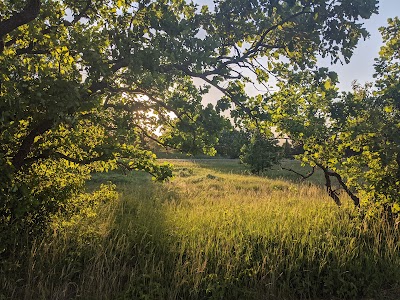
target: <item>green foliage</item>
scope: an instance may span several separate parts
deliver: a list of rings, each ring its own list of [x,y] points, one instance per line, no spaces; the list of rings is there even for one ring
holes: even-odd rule
[[[1,248],[0,255],[9,255],[13,244],[19,245],[21,237],[30,236],[36,236],[44,230],[51,217],[67,204],[69,200],[73,199],[78,196],[84,186],[85,180],[89,178],[89,170],[85,167],[75,166],[71,163],[64,161],[59,162],[48,160],[45,163],[33,164],[30,170],[24,174],[16,177],[12,182],[12,186],[7,186],[10,182],[2,182],[2,205],[0,211],[1,216],[0,231]]]
[[[282,74],[286,79],[278,84],[280,91],[265,98],[263,104],[269,108],[272,120],[267,124],[277,126],[278,130],[288,135],[296,143],[303,145],[304,152],[298,156],[304,163],[320,167],[328,177],[326,184],[328,192],[334,197],[339,195],[331,189],[330,178],[338,180],[341,186],[352,198],[356,205],[374,203],[394,213],[399,213],[400,185],[400,145],[398,92],[399,88],[399,66],[398,44],[400,39],[399,18],[391,20],[386,28],[381,28],[385,44],[380,53],[380,58],[376,60],[376,85],[368,84],[364,86],[354,83],[352,92],[339,94],[335,86],[338,76],[324,68],[304,71],[288,71]]]
[[[219,136],[218,143],[215,147],[217,154],[223,157],[227,157],[233,159],[239,158],[241,149],[244,145],[248,143],[250,139],[250,134],[242,130],[238,130],[234,128],[230,125],[223,129]]]
[[[281,147],[277,146],[277,141],[273,138],[269,138],[259,132],[254,132],[248,144],[243,145],[241,149],[241,153],[240,158],[241,162],[245,164],[250,166],[251,172],[259,174],[270,168],[275,164],[281,159]]]
[[[142,5],[135,1],[45,1],[29,1],[29,5],[24,6],[25,1],[1,2],[3,20],[10,21],[1,25],[2,30],[26,14],[32,20],[1,34],[0,61],[0,154],[1,234],[3,238],[25,232],[29,228],[41,231],[50,217],[69,201],[73,201],[79,194],[92,171],[106,171],[120,167],[132,170],[140,169],[151,173],[155,179],[163,180],[173,175],[168,165],[160,166],[156,161],[156,157],[142,145],[143,137],[152,137],[154,131],[161,126],[172,128],[174,122],[181,135],[189,131],[185,138],[197,142],[189,147],[181,146],[182,150],[212,152],[216,129],[210,128],[219,120],[211,108],[202,109],[201,96],[205,90],[194,86],[188,76],[179,71],[172,71],[167,67],[183,59],[173,45],[183,37],[192,38],[198,32],[199,18],[194,15],[194,6],[177,1],[168,5],[161,1]],[[191,137],[193,127],[200,133],[203,139]],[[182,119],[181,123],[171,118],[171,112]],[[153,30],[152,42],[148,42],[149,29]],[[10,232],[11,226],[15,232]]]
[[[164,126],[161,132],[162,134],[160,139],[162,144],[171,146],[181,151],[195,155],[201,153],[213,156],[217,153],[214,147],[218,141],[218,137],[221,133],[226,125],[229,121],[217,114],[212,104],[208,104],[201,112],[196,115],[188,112],[185,115],[175,119],[169,125],[173,124],[173,126]],[[199,103],[196,105],[201,105],[201,98],[199,98]]]
[[[95,234],[95,229],[89,224],[99,222],[100,215],[100,211],[103,207],[111,205],[116,205],[119,195],[115,190],[116,185],[108,183],[102,183],[98,189],[90,193],[81,193],[71,200],[66,203],[59,209],[57,213],[52,216],[51,225],[51,229],[65,234],[73,234],[74,231],[79,231],[79,237],[83,240],[90,238]]]
[[[60,175],[44,173],[41,178],[35,179],[49,181],[42,185],[43,190],[38,192],[35,198],[28,198],[32,202],[26,203],[26,198],[21,198],[21,203],[18,204],[20,208],[26,214],[17,218],[5,223],[11,227],[6,230],[2,228],[0,237],[2,242],[0,248],[1,262],[0,262],[2,290],[6,289],[4,285],[7,281],[4,278],[21,272],[21,268],[29,267],[26,260],[32,253],[31,251],[38,239],[44,239],[49,242],[45,247],[51,245],[55,234],[59,236],[66,236],[73,239],[75,243],[84,245],[98,238],[98,228],[94,227],[104,222],[103,207],[117,204],[118,195],[115,190],[115,186],[109,183],[103,184],[95,191],[83,193],[78,183],[74,183],[79,186],[76,191],[71,191],[73,187],[73,180],[67,180]],[[46,192],[46,188],[51,188],[54,186],[45,175],[53,177],[60,184],[68,182],[71,187],[64,187],[66,191],[71,194],[68,198],[56,194],[57,198],[46,197],[41,195]],[[59,263],[72,262],[77,249],[69,249],[68,257]],[[44,255],[43,258],[47,263],[51,263],[51,257]],[[7,288],[15,288],[16,288],[15,281]],[[31,207],[28,205],[40,205],[40,209]],[[60,189],[54,189],[54,193],[60,193]],[[82,180],[82,176],[76,176],[77,180]],[[62,173],[62,168],[57,172]],[[62,203],[59,199],[65,199]],[[79,264],[79,262],[73,262],[73,264]],[[0,297],[5,296],[1,292]],[[58,245],[61,249],[64,246]],[[46,172],[50,169],[46,167]],[[36,201],[40,203],[34,203]]]

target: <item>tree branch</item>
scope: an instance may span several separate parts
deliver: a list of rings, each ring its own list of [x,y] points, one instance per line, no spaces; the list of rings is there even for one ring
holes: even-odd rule
[[[297,175],[301,176],[302,177],[302,181],[303,181],[310,177],[314,174],[315,170],[315,166],[313,166],[311,171],[305,175],[302,174],[290,168],[283,167],[280,163],[280,167],[284,170],[286,170],[296,174]]]
[[[118,160],[116,164],[123,168],[124,168],[124,175],[126,175],[126,174],[125,170],[132,171],[138,169],[134,167],[132,167],[128,164],[121,160]],[[155,173],[151,172],[150,170],[146,170],[147,173],[154,177],[157,177]]]
[[[234,95],[231,94],[231,93],[214,82],[206,77],[205,75],[201,76],[196,76],[202,79],[206,82],[218,89],[220,91],[231,99],[234,103],[234,104],[238,106],[250,116],[252,116],[251,111],[251,110],[240,102],[234,99]]]
[[[331,186],[330,177],[335,177],[339,183],[341,187],[345,190],[348,195],[352,200],[355,206],[359,207],[360,205],[360,199],[351,191],[338,173],[331,171],[327,168],[322,165],[323,164],[316,163],[317,166],[321,168],[324,172],[325,177],[326,181],[326,185],[328,193],[335,201],[339,206],[338,201],[337,203],[338,200],[340,204],[339,196],[338,198],[336,191],[332,190]]]
[[[148,134],[146,130],[140,126],[136,124],[133,125],[133,126],[141,130],[142,134],[153,141],[162,146],[165,148],[170,148],[176,150],[181,151],[181,150],[173,146],[162,142],[153,136],[149,134]]]
[[[53,149],[47,149],[43,151],[38,155],[29,157],[24,160],[24,164],[22,165],[26,165],[37,161],[41,159],[47,159],[51,158],[56,159],[64,159],[70,162],[77,163],[75,164],[85,165],[98,161],[110,159],[112,156],[104,154],[94,157],[87,158],[83,159],[79,159],[68,156],[60,152],[52,150]]]
[[[45,119],[34,127],[29,133],[23,140],[19,149],[12,159],[12,163],[17,172],[20,168],[26,164],[25,160],[29,153],[36,137],[44,133],[53,127],[54,123],[54,121],[50,119]]]
[[[325,182],[327,192],[329,196],[333,199],[338,206],[341,206],[341,202],[336,191],[332,189],[332,184],[330,179],[330,175],[328,169],[321,165],[322,164],[317,164],[319,168],[320,167],[323,170],[326,183]]]
[[[89,158],[82,159],[78,159],[65,155],[62,153],[58,152],[54,152],[54,156],[55,158],[59,158],[67,160],[67,161],[82,165],[86,165],[97,161],[101,161],[106,160],[111,158],[112,156],[104,154],[104,153],[98,156]]]
[[[339,174],[335,172],[329,171],[328,172],[329,176],[335,177],[338,181],[339,183],[346,192],[349,195],[353,202],[355,206],[359,207],[360,205],[360,200],[347,186]]]
[[[29,54],[50,54],[50,51],[47,49],[38,49],[34,50],[34,44],[33,42],[29,42],[31,43],[27,46],[29,47],[18,49],[16,51],[16,55]]]
[[[64,21],[64,25],[67,26],[71,26],[78,22],[79,20],[85,16],[86,12],[90,9],[92,2],[92,0],[87,0],[86,2],[86,6],[78,13],[80,14],[75,15],[73,20],[71,22],[67,21]]]
[[[313,13],[305,9],[307,8],[303,8],[303,10],[290,16],[265,30],[260,37],[258,41],[253,43],[253,44],[249,49],[243,56],[245,58],[249,57],[251,55],[257,52],[260,47],[262,47],[272,49],[274,48],[263,43],[266,37],[269,33],[293,19],[307,13]],[[282,48],[283,46],[278,44],[278,48]]]
[[[270,45],[265,43],[265,39],[268,34],[279,27],[292,20],[302,15],[312,13],[312,11],[306,10],[307,6],[301,11],[291,15],[272,26],[268,28],[262,33],[257,41],[255,41],[242,55],[236,45],[233,45],[237,53],[236,56],[226,57],[226,61],[222,62],[213,69],[211,70],[200,72],[191,71],[188,65],[183,65],[175,64],[168,66],[163,66],[166,71],[171,69],[175,69],[181,71],[190,76],[204,79],[204,77],[214,75],[220,75],[225,77],[229,77],[229,75],[221,75],[221,71],[228,67],[230,65],[238,64],[246,61],[255,54],[260,51],[260,48],[271,49],[281,49],[286,47],[282,44],[276,44]]]
[[[21,12],[16,13],[9,18],[5,20],[0,22],[0,40],[7,34],[11,32],[20,26],[28,23],[34,20],[39,14],[40,9],[41,5],[41,0],[29,0]]]

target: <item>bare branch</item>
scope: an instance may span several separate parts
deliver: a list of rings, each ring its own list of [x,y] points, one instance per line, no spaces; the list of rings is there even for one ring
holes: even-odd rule
[[[317,166],[321,168],[324,172],[325,177],[326,181],[326,185],[328,193],[335,201],[338,204],[337,200],[339,200],[338,196],[336,191],[332,190],[331,185],[330,178],[328,177],[335,177],[339,183],[341,187],[345,190],[348,195],[352,200],[355,206],[359,207],[360,205],[360,199],[351,191],[338,173],[331,171],[320,163],[316,163]]]
[[[313,175],[315,171],[315,166],[313,166],[311,171],[305,175],[302,174],[290,168],[283,167],[280,163],[280,165],[281,169],[289,171],[295,174],[300,176],[301,178],[302,176],[302,181],[303,181],[307,179]]]
[[[360,199],[348,188],[346,184],[338,173],[330,171],[328,171],[328,175],[336,178],[342,187],[350,197],[352,200],[355,206],[359,207],[360,205]]]
[[[324,167],[320,164],[316,164],[323,170],[326,183],[325,182],[327,192],[329,196],[333,199],[338,206],[341,206],[341,202],[337,192],[336,191],[332,189],[332,184],[330,179],[330,175],[328,169]]]

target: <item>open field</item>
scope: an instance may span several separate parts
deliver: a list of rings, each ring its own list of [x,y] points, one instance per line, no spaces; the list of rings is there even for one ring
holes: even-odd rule
[[[5,278],[3,298],[26,299],[353,299],[400,299],[400,228],[379,217],[360,218],[357,212],[349,203],[340,208],[327,196],[321,184],[321,174],[313,175],[309,182],[299,182],[296,175],[286,171],[275,170],[268,172],[264,178],[246,174],[245,167],[234,160],[170,160],[175,166],[175,178],[163,184],[151,182],[150,177],[143,173],[120,173],[96,174],[89,184],[90,190],[107,181],[115,183],[118,196],[110,192],[111,200],[71,221],[56,220],[48,237],[36,243],[30,251],[27,261],[19,261],[21,272]],[[299,164],[288,161],[284,163],[300,170]]]

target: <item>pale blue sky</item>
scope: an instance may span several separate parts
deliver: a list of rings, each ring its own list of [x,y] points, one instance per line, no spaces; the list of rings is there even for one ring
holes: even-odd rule
[[[351,82],[356,79],[359,83],[363,83],[374,80],[372,76],[374,72],[373,63],[374,65],[374,58],[378,57],[379,51],[382,44],[382,40],[378,28],[382,26],[387,26],[387,18],[393,18],[396,16],[400,16],[400,0],[381,0],[379,3],[379,15],[374,15],[369,19],[364,21],[365,26],[372,36],[365,41],[360,39],[358,46],[353,55],[349,64],[345,65],[338,64],[330,66],[329,67],[338,73],[340,82],[339,86],[340,90],[347,91],[351,89]]]

